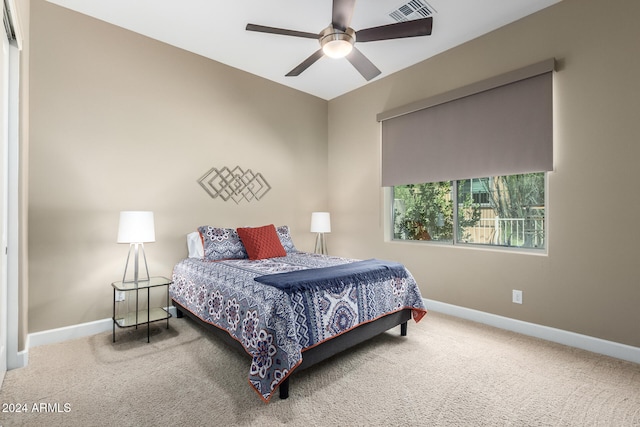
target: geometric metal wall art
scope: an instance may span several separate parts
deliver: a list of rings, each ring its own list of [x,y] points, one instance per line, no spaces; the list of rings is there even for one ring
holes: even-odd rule
[[[212,168],[197,181],[212,198],[220,197],[224,201],[231,199],[238,204],[243,200],[250,201],[255,200],[259,200],[272,188],[260,173],[255,173],[248,169],[245,171],[238,166],[231,170],[226,167],[220,169]]]

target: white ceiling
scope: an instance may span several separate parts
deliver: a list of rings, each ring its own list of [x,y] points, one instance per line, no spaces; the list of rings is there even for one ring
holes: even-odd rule
[[[318,33],[331,23],[331,0],[83,0],[47,0],[53,3],[265,78],[316,96],[328,100],[355,89],[368,83],[346,59],[322,58],[297,77],[284,77],[287,73],[319,48],[318,42],[312,39],[244,31],[247,23],[314,33]],[[420,0],[433,10],[433,30],[430,36],[355,44],[383,73],[375,81],[556,3],[561,0]],[[411,0],[359,0],[356,4],[350,26],[355,30],[395,23],[389,14]]]

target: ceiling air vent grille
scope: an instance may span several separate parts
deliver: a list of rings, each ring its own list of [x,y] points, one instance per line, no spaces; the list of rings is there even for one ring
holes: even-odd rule
[[[389,13],[389,15],[395,22],[401,22],[418,19],[425,18],[433,15],[433,13],[437,12],[430,4],[423,0],[410,0],[409,2],[402,5],[395,10]]]

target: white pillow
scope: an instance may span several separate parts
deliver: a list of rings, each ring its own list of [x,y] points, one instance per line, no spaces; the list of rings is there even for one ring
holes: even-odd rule
[[[204,256],[204,250],[202,240],[199,232],[197,231],[187,234],[188,258],[197,258],[202,259]]]

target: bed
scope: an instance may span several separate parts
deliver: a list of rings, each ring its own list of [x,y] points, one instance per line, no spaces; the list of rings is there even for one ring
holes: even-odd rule
[[[289,393],[289,377],[292,373],[313,365],[400,324],[402,335],[406,335],[408,319],[419,321],[427,313],[417,285],[409,271],[400,264],[377,259],[357,260],[298,251],[293,244],[288,227],[269,226],[233,229],[204,226],[190,236],[189,257],[177,263],[174,268],[170,294],[179,316],[188,315],[230,344],[252,357],[247,380],[263,401],[268,402],[278,389],[281,398],[287,398]]]

